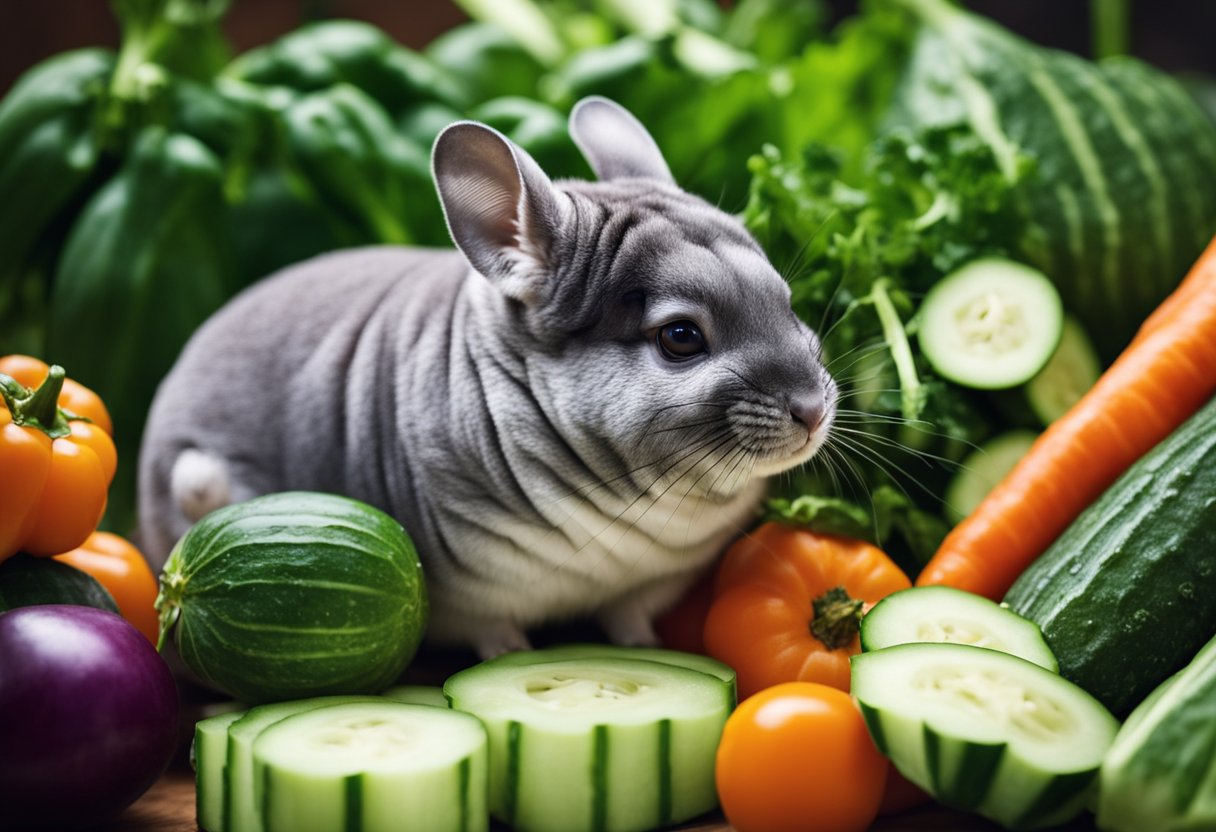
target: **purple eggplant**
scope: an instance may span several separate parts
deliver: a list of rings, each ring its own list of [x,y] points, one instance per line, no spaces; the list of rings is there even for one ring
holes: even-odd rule
[[[110,820],[145,792],[166,768],[174,752],[178,736],[179,703],[172,675],[164,660],[138,631],[118,615],[96,608],[64,605],[29,606],[0,614],[0,829],[77,829]]]

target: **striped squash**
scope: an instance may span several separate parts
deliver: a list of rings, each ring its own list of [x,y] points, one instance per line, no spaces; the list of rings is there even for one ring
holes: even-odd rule
[[[160,580],[161,643],[170,632],[186,665],[203,679],[246,703],[258,703],[333,694],[374,693],[393,682],[415,653],[425,627],[427,601],[420,563],[411,540],[395,520],[373,507],[341,496],[287,491],[229,506],[207,515],[181,539],[166,564]]]
[[[1216,129],[1176,81],[1135,59],[1119,58],[1096,64],[1066,53],[1035,47],[985,19],[967,13],[943,0],[896,0],[922,24],[893,100],[886,127],[922,127],[966,121],[993,150],[1011,180],[1023,175],[1016,161],[1022,154],[1035,160],[1023,191],[1028,224],[1020,255],[1055,279],[1069,311],[1080,319],[1107,360],[1127,343],[1144,317],[1170,292],[1216,230]]]

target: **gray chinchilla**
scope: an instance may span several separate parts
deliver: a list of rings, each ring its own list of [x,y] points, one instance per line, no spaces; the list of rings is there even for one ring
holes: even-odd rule
[[[222,505],[281,490],[336,491],[392,512],[418,543],[433,608],[427,637],[438,643],[469,644],[486,656],[528,645],[523,631],[542,622],[593,612],[618,643],[654,644],[652,622],[754,518],[767,476],[803,463],[822,445],[832,421],[837,388],[820,362],[818,339],[791,311],[789,289],[738,220],[677,187],[653,139],[628,112],[604,98],[587,98],[572,112],[569,130],[600,181],[550,181],[529,156],[493,129],[471,122],[452,124],[436,139],[433,174],[457,251],[380,247],[324,255],[263,280],[230,302],[196,333],[159,389],[147,424],[140,466],[140,540],[156,567],[195,519]]]

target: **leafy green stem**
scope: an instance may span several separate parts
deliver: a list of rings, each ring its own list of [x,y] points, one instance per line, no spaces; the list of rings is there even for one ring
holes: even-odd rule
[[[1092,47],[1095,58],[1099,60],[1128,53],[1130,37],[1129,32],[1130,4],[1129,0],[1091,0]]]
[[[886,277],[875,280],[870,295],[880,321],[885,342],[894,362],[901,389],[901,412],[905,419],[913,420],[919,417],[923,398],[922,387],[904,325],[887,291],[891,281]]]

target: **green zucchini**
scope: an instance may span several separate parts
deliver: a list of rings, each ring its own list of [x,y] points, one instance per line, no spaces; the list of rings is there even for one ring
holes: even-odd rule
[[[1105,758],[1100,772],[1097,823],[1099,828],[1113,832],[1172,831],[1216,829],[1216,637],[1212,638],[1186,667],[1160,686],[1132,712]]]
[[[1076,520],[1012,587],[1004,600],[1015,611],[1038,624],[1058,660],[1061,674],[1089,691],[1117,715],[1124,716],[1164,680],[1190,660],[1216,629],[1216,594],[1212,590],[1216,562],[1216,403],[1214,399],[1130,468]]]
[[[115,613],[119,611],[110,593],[90,575],[67,564],[51,559],[19,553],[0,563],[0,612],[22,607],[49,604],[68,604],[94,607]]]
[[[1104,707],[1082,689],[1032,662],[999,651],[961,644],[912,643],[856,655],[852,659],[852,690],[874,742],[903,775],[946,805],[978,813],[1010,829],[1033,829],[1065,822],[1084,809],[1104,755],[1116,735],[1118,723]]]
[[[383,699],[378,702],[355,703],[318,708],[283,719],[264,730],[252,745],[256,779],[263,791],[259,807],[266,832],[478,832],[488,829],[486,730],[471,714]]]
[[[521,664],[493,660],[453,675],[443,688],[453,708],[475,714],[487,727],[490,751],[490,811],[497,818],[524,832],[573,832],[609,830],[640,832],[680,822],[715,808],[714,759],[721,732],[734,703],[723,680],[706,673],[646,660],[601,657]]]
[[[182,659],[197,675],[243,702],[258,703],[336,694],[377,693],[395,680],[415,653],[424,629],[427,605],[420,563],[412,543],[399,524],[387,515],[361,502],[333,495],[289,492],[261,497],[212,512],[195,525],[177,544],[163,571],[157,607],[161,613],[161,641],[172,631]]]

